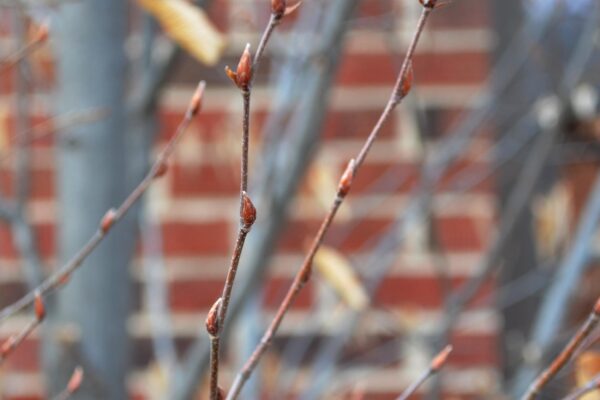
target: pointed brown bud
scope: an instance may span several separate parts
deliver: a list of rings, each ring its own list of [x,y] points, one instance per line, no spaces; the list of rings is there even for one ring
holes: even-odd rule
[[[15,345],[16,341],[15,337],[11,335],[7,340],[3,342],[2,346],[0,348],[0,357],[6,357],[13,349]]]
[[[300,280],[303,284],[307,283],[309,281],[312,274],[312,258],[302,269],[299,276]]]
[[[198,85],[191,100],[188,108],[188,112],[190,116],[194,116],[198,113],[201,108],[204,93],[206,84],[205,81],[201,81]]]
[[[447,345],[442,351],[440,351],[432,361],[430,367],[432,371],[436,372],[440,370],[446,363],[451,352],[452,352],[453,348],[451,345]]]
[[[275,17],[279,19],[279,18],[283,17],[284,14],[286,10],[286,0],[271,0],[271,6],[272,14],[276,16]]]
[[[419,1],[423,7],[431,9],[433,9],[435,8],[437,4],[437,0],[419,0]]]
[[[46,312],[45,306],[41,296],[39,292],[35,294],[34,307],[35,312],[37,320],[41,321],[45,318]]]
[[[220,307],[222,300],[220,296],[213,305],[209,311],[205,323],[207,332],[213,337],[219,334],[219,317]]]
[[[70,273],[67,273],[60,276],[59,275],[58,281],[61,286],[63,286],[67,284],[70,280]]]
[[[598,298],[597,302],[595,304],[594,309],[594,313],[599,316],[600,316],[600,298]]]
[[[81,386],[83,379],[84,373],[82,368],[80,367],[76,367],[67,385],[67,393],[72,394],[79,390]]]
[[[247,44],[238,64],[236,71],[236,82],[239,88],[243,90],[248,90],[251,82],[252,76],[252,57],[250,51],[250,44]]]
[[[49,27],[47,23],[48,22],[43,22],[43,23],[39,25],[36,35],[36,40],[41,43],[46,41],[48,39],[49,33]]]
[[[348,164],[339,182],[338,190],[338,194],[342,197],[346,196],[350,190],[353,180],[355,172],[355,160],[351,159]]]
[[[242,194],[242,204],[241,213],[240,217],[243,225],[248,228],[252,226],[256,219],[256,209],[247,193],[244,191]]]
[[[169,165],[167,161],[165,160],[160,160],[160,161],[154,174],[154,178],[160,178],[164,176],[168,170],[169,169]]]
[[[116,209],[112,208],[108,210],[104,216],[101,221],[100,228],[103,233],[107,233],[110,230],[114,223],[116,219],[117,214]]]
[[[412,62],[410,60],[404,73],[400,86],[398,93],[398,97],[401,99],[408,95],[412,87],[414,77],[413,72]]]

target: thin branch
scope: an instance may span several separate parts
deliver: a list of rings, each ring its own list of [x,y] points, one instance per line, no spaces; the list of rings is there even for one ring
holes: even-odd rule
[[[448,345],[436,355],[428,367],[415,382],[414,382],[399,396],[398,396],[397,400],[406,400],[411,396],[432,376],[438,373],[441,369],[447,362],[449,356],[453,349],[451,345]]]
[[[10,337],[4,342],[0,348],[0,365],[23,343],[42,322],[44,320],[46,313],[45,306],[40,295],[36,293],[34,302],[35,314],[34,318],[26,325],[22,331],[17,334]]]
[[[54,400],[67,400],[73,396],[80,388],[83,381],[84,373],[82,367],[76,367],[72,374],[66,387],[61,393],[54,398]]]
[[[238,279],[239,284],[230,303],[228,318],[232,320],[239,316],[245,300],[256,284],[260,282],[266,266],[265,262],[273,248],[272,244],[285,219],[286,210],[304,172],[317,144],[323,121],[329,92],[344,41],[344,34],[348,28],[347,20],[357,7],[358,0],[335,0],[328,3],[325,20],[319,33],[321,41],[318,53],[314,57],[308,58],[295,71],[300,74],[301,88],[300,96],[296,99],[298,104],[293,116],[287,125],[289,142],[274,152],[266,153],[266,160],[277,158],[273,165],[279,165],[263,171],[260,189],[260,199],[262,204],[269,204],[269,217],[265,223],[253,228],[257,231],[248,239],[254,241],[251,252],[240,267],[239,274],[244,274],[243,279]],[[189,350],[185,363],[174,386],[171,398],[184,400],[194,398],[200,380],[209,364],[210,350],[199,337]],[[270,190],[265,176],[276,170],[278,174],[273,179],[277,180],[276,190]],[[290,78],[289,72],[281,75],[280,80],[288,83]],[[289,64],[296,65],[297,59],[289,54]],[[281,161],[285,159],[285,174],[281,173]],[[226,324],[223,328],[222,337],[228,333]],[[283,125],[279,132],[286,130]],[[281,106],[279,101],[276,106]]]
[[[585,322],[571,339],[566,346],[552,362],[549,367],[544,370],[529,387],[522,400],[531,400],[535,399],[547,383],[554,378],[559,371],[571,360],[573,354],[590,334],[600,321],[600,299],[599,297],[592,311]]]
[[[5,71],[10,68],[15,66],[23,60],[30,54],[36,50],[47,41],[48,37],[49,29],[46,24],[41,24],[38,28],[34,38],[29,42],[19,48],[13,53],[8,56],[4,59],[0,61],[0,73]]]
[[[67,283],[72,273],[80,267],[85,260],[103,240],[112,227],[121,220],[129,210],[142,196],[155,178],[162,176],[167,170],[167,161],[174,151],[176,144],[188,127],[200,108],[205,86],[203,81],[198,86],[184,117],[173,136],[159,155],[147,174],[139,184],[117,209],[109,209],[101,221],[97,230],[76,255],[43,282],[34,290],[30,292],[14,303],[6,307],[0,311],[0,322],[1,322],[32,304],[38,294],[43,297]]]
[[[600,390],[600,374],[598,374],[595,376],[585,384],[568,395],[562,399],[564,400],[576,400],[591,392],[596,390]]]
[[[270,20],[262,35],[255,55],[253,59],[250,54],[250,44],[246,46],[235,72],[226,67],[226,73],[240,89],[243,97],[243,124],[240,181],[240,225],[234,251],[224,284],[222,295],[215,304],[220,305],[212,311],[218,313],[215,332],[211,333],[210,384],[210,400],[217,400],[219,396],[218,378],[220,346],[220,337],[221,329],[224,325],[234,283],[246,238],[256,218],[256,210],[250,198],[247,194],[248,188],[248,183],[250,108],[252,85],[256,70],[272,33],[283,17],[286,11],[285,1],[273,1]]]
[[[226,398],[231,400],[237,398],[243,386],[248,379],[271,342],[279,327],[285,315],[295,300],[298,294],[309,279],[312,271],[312,261],[317,251],[318,251],[336,213],[349,191],[354,177],[364,160],[374,141],[393,110],[409,92],[411,87],[412,70],[411,63],[419,39],[423,31],[426,22],[436,4],[436,1],[428,0],[424,4],[422,13],[392,93],[390,98],[379,120],[368,137],[357,158],[350,161],[340,181],[335,199],[318,232],[303,263],[276,314],[255,350],[235,379],[235,380]]]
[[[30,145],[34,143],[47,138],[60,131],[76,126],[98,121],[107,116],[107,111],[99,108],[93,108],[87,110],[71,112],[51,117],[35,125],[30,129],[25,132],[23,136],[27,138],[21,143],[24,145]],[[5,162],[15,154],[12,147],[8,149],[0,152],[0,163]]]

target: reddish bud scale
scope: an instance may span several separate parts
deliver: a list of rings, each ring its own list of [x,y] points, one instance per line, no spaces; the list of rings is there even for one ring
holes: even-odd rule
[[[272,14],[277,18],[279,18],[284,17],[283,16],[286,11],[286,0],[271,0],[271,6]]]
[[[304,284],[308,282],[309,281],[312,274],[312,261],[311,259],[311,263],[305,268],[301,271],[300,276],[300,282],[302,282]]]
[[[349,193],[354,178],[355,170],[355,160],[351,159],[348,164],[340,180],[338,188],[338,194],[343,197]]]
[[[36,317],[38,321],[42,321],[45,318],[46,312],[45,306],[41,296],[40,293],[36,293],[34,302],[34,306]]]
[[[593,311],[596,315],[600,316],[600,297],[599,297],[596,302],[594,307],[594,311]]]
[[[222,299],[219,297],[213,305],[209,311],[205,322],[206,328],[208,333],[212,336],[216,336],[219,332],[219,316],[218,316]]]
[[[419,0],[419,1],[423,7],[431,9],[433,9],[435,8],[437,4],[437,0]]]
[[[15,339],[12,335],[4,342],[0,348],[0,354],[3,358],[4,357],[9,354],[15,344]]]
[[[217,394],[217,400],[224,400],[226,399],[226,395],[224,390],[220,387],[218,387]]]
[[[161,160],[161,162],[159,163],[155,173],[154,174],[154,178],[160,178],[165,175],[169,168],[169,165],[166,160]]]
[[[228,67],[230,66],[226,66],[225,69],[225,71],[228,77],[233,81],[236,86],[238,85],[237,76],[237,74]]]
[[[83,374],[84,376],[83,370],[81,367],[77,367],[74,371],[68,383],[67,387],[67,391],[71,394],[75,393],[81,386],[83,379]]]
[[[100,228],[103,233],[107,233],[110,230],[114,223],[116,219],[116,209],[112,208],[108,210],[104,216],[101,221]]]
[[[250,53],[250,44],[247,44],[238,64],[236,72],[236,82],[239,88],[243,90],[248,90],[249,88],[252,77],[252,57]]]
[[[66,285],[70,280],[70,274],[64,274],[58,278],[58,283],[62,286]]]
[[[414,77],[412,63],[410,61],[405,72],[402,79],[399,92],[398,94],[400,98],[403,98],[407,96],[412,88],[413,81]]]
[[[49,29],[48,24],[44,23],[39,26],[37,33],[37,41],[41,43],[47,41],[49,34]]]
[[[440,351],[432,361],[430,366],[431,370],[436,371],[440,370],[446,363],[453,348],[451,345],[447,345],[442,351]]]
[[[251,227],[256,219],[256,209],[246,192],[242,192],[242,202],[241,215],[240,215],[243,225],[247,227]]]

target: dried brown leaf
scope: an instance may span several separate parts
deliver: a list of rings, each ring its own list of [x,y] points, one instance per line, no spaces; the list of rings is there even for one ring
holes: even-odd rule
[[[157,19],[167,35],[197,60],[208,65],[214,65],[218,62],[225,47],[225,38],[213,25],[203,10],[184,0],[137,0],[138,4]]]
[[[329,247],[322,246],[315,256],[314,264],[327,283],[329,283],[343,301],[352,308],[358,310],[363,310],[369,305],[368,296],[364,288],[354,272],[348,260],[339,252]]]

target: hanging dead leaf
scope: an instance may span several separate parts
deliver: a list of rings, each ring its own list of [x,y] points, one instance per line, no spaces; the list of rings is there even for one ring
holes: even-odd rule
[[[364,288],[356,276],[350,264],[346,258],[338,252],[332,248],[323,246],[317,253],[314,259],[314,263],[317,268],[326,281],[330,284],[344,302],[353,309],[359,310],[363,310],[369,305],[368,296]]]
[[[216,29],[202,9],[184,0],[137,0],[138,4],[157,19],[167,35],[200,62],[210,65],[216,65],[225,47],[225,37]]]
[[[571,203],[568,190],[563,183],[557,183],[547,195],[543,196],[539,196],[534,200],[533,209],[536,231],[537,247],[543,257],[550,258],[559,253],[564,246],[568,237],[569,211],[571,207]]]

